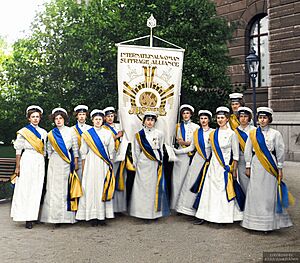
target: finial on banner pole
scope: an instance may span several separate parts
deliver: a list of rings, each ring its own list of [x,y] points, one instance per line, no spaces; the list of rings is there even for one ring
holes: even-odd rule
[[[147,25],[150,29],[150,47],[154,46],[153,45],[153,34],[152,30],[155,26],[156,28],[156,20],[153,15],[152,13],[151,15],[147,20]]]

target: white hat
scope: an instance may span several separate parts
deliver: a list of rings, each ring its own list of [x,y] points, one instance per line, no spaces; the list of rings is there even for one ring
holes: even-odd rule
[[[230,111],[227,107],[223,106],[219,107],[216,109],[216,114],[219,115],[225,115],[225,113],[230,113]]]
[[[271,108],[267,107],[258,107],[257,110],[257,115],[271,115],[273,114],[273,110]]]
[[[52,114],[54,114],[54,113],[59,111],[63,112],[67,115],[68,115],[67,111],[64,109],[60,107],[56,108],[55,107],[52,111]]]
[[[104,111],[98,109],[94,109],[90,114],[91,118],[93,118],[95,116],[100,116],[104,117],[105,114]]]
[[[88,110],[88,106],[84,105],[79,105],[74,108],[74,112],[87,112]]]
[[[252,110],[248,107],[239,107],[238,110],[238,114],[249,114],[253,115],[253,114]]]
[[[181,112],[184,108],[185,110],[185,108],[190,110],[190,112],[191,110],[193,114],[194,112],[194,107],[191,107],[193,106],[186,104],[184,104],[180,106],[179,111]]]
[[[29,110],[36,110],[40,112],[42,115],[43,113],[43,109],[40,107],[36,105],[32,105],[28,107],[27,106],[26,112],[27,114]]]
[[[243,98],[243,94],[241,93],[233,93],[229,94],[229,97],[231,101],[238,101]]]
[[[108,115],[112,113],[115,113],[115,108],[111,106],[110,107],[106,107],[103,111],[104,111],[105,115]]]
[[[203,114],[204,115],[210,115],[208,116],[212,117],[212,113],[208,110],[199,110],[198,115],[199,116]]]
[[[147,117],[145,116],[149,117],[153,117],[157,118],[157,113],[153,111],[145,111],[144,113],[144,117]]]

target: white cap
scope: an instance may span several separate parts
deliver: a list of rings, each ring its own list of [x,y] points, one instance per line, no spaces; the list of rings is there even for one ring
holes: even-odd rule
[[[230,111],[227,107],[223,106],[219,107],[216,109],[216,114],[219,115],[225,115],[225,113],[230,113]]]
[[[233,93],[229,94],[229,97],[231,101],[238,101],[243,98],[243,94],[241,93]]]
[[[111,106],[109,107],[107,107],[103,110],[106,116],[107,115],[113,113],[115,113],[115,108]]]
[[[248,107],[239,107],[238,110],[238,114],[249,114],[253,115],[253,114],[252,110]]]
[[[157,118],[157,113],[153,111],[145,111],[144,113],[144,117],[148,116],[149,117],[153,117]]]
[[[104,117],[105,113],[104,115],[104,111],[98,109],[94,109],[90,114],[91,118],[93,118],[95,116],[100,116]]]
[[[198,115],[199,116],[203,114],[206,115],[210,115],[208,116],[212,117],[212,113],[208,110],[199,110]]]
[[[30,105],[32,106],[28,106],[26,110],[26,112],[27,114],[29,110],[36,110],[42,113],[40,114],[43,114],[43,109],[40,107],[36,105]]]
[[[67,111],[63,108],[59,107],[58,108],[54,108],[52,111],[52,114],[54,114],[54,113],[59,111],[63,112],[67,115],[68,115]]]
[[[88,106],[84,105],[79,105],[74,108],[74,112],[87,112],[88,110]]]
[[[187,108],[185,109],[189,109],[193,114],[194,112],[194,107],[191,107],[193,106],[186,104],[184,104],[180,106],[179,110],[180,112],[184,109]]]
[[[260,115],[271,115],[273,114],[273,110],[271,108],[267,107],[258,107],[257,110],[257,114]]]

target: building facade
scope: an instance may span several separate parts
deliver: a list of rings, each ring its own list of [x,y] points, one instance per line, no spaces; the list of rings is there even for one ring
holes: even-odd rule
[[[233,39],[228,45],[230,54],[233,59],[233,64],[229,69],[232,85],[236,91],[240,91],[244,90],[246,104],[251,107],[252,105],[252,89],[246,67],[245,60],[250,50],[253,46],[260,59],[260,63],[259,72],[256,83],[256,93],[257,107],[262,106],[270,106],[274,111],[274,116],[273,125],[276,129],[280,130],[283,135],[286,147],[286,160],[300,161],[300,0],[212,0],[215,2],[218,14],[223,17],[236,28]]]

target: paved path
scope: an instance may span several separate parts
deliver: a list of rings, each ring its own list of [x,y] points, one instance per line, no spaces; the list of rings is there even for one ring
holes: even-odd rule
[[[66,225],[59,228],[55,228],[48,224],[35,225],[32,230],[25,229],[23,224],[14,222],[9,218],[10,203],[0,203],[0,263],[33,262],[52,263],[61,262],[93,263],[100,262],[209,262],[262,262],[263,251],[276,252],[300,252],[300,211],[299,207],[300,191],[300,163],[287,162],[285,170],[286,183],[298,200],[295,207],[289,210],[294,224],[293,228],[284,229],[267,234],[249,231],[240,227],[238,223],[226,225],[221,227],[214,224],[208,224],[200,226],[195,226],[184,216],[170,216],[155,223],[145,224],[140,220],[124,216],[109,221],[108,226],[95,228],[86,223],[78,223],[74,225]]]

